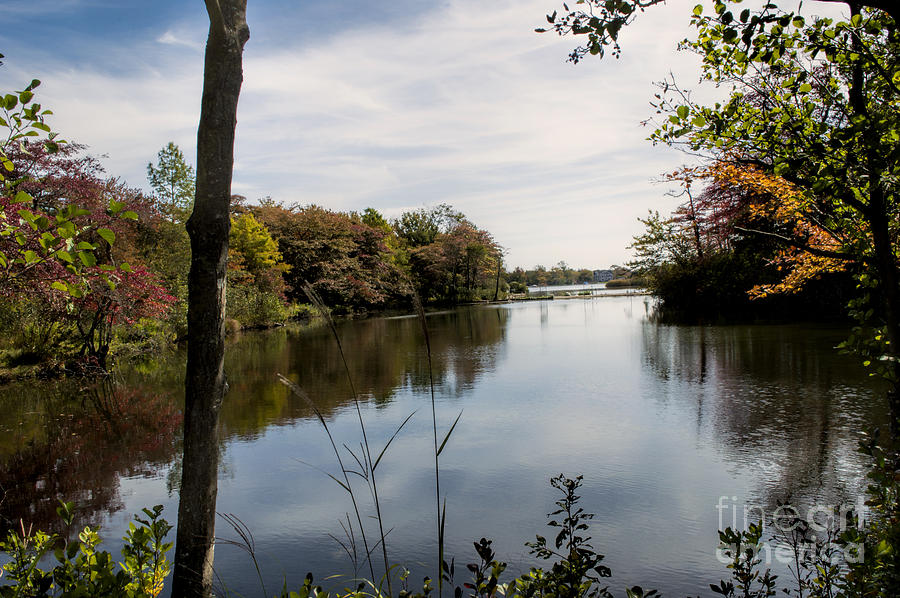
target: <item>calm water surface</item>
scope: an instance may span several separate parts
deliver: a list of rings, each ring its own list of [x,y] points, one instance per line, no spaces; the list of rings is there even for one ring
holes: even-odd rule
[[[584,476],[583,507],[597,514],[592,527],[595,549],[607,555],[616,594],[633,584],[659,588],[669,595],[708,594],[708,583],[725,576],[715,556],[719,523],[741,522],[745,504],[771,512],[782,499],[802,505],[850,503],[860,494],[865,464],[855,452],[859,432],[885,421],[879,392],[853,360],[833,350],[846,332],[821,326],[687,327],[657,325],[647,320],[647,297],[606,297],[459,309],[430,315],[438,419],[445,431],[461,412],[461,420],[441,457],[442,490],[447,494],[447,552],[460,564],[476,560],[471,543],[486,535],[514,573],[534,563],[523,543],[546,531],[546,514],[558,496],[547,481],[559,473]],[[358,447],[358,424],[340,354],[324,328],[290,328],[239,336],[228,347],[230,392],[224,403],[218,511],[237,515],[253,533],[269,596],[281,587],[298,585],[308,570],[321,579],[334,573],[354,574],[350,559],[332,536],[343,538],[341,524],[351,506],[345,492],[322,472],[339,473],[327,436],[308,405],[275,380],[279,372],[301,385],[323,412],[337,441]],[[132,514],[147,505],[163,503],[172,523],[177,511],[182,362],[179,355],[123,371],[114,381],[92,386],[71,381],[0,388],[0,486],[6,494],[0,515],[50,526],[57,496],[78,500],[82,522],[100,523],[113,551]],[[431,571],[436,547],[431,418],[427,363],[419,323],[412,317],[346,322],[338,326],[375,452],[406,417],[414,414],[378,467],[378,483],[391,560],[411,567],[416,582]],[[215,549],[219,585],[242,595],[262,596],[250,559],[243,550],[224,544]],[[236,535],[221,521],[218,535],[231,540]]]

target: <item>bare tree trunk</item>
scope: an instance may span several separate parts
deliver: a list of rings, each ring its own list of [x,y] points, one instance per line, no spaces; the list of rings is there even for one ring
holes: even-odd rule
[[[200,123],[198,128],[196,189],[194,211],[187,223],[192,252],[188,286],[188,350],[185,386],[184,449],[172,591],[173,598],[206,598],[211,594],[218,459],[218,412],[227,388],[224,369],[225,274],[230,224],[229,213],[237,105],[242,81],[242,50],[250,35],[246,20],[246,0],[206,0],[210,23],[206,52]]]

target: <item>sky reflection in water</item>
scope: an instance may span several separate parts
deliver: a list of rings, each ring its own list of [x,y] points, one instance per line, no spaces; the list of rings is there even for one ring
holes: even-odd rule
[[[838,504],[859,494],[864,464],[855,452],[859,432],[884,420],[880,394],[853,360],[832,349],[844,337],[843,329],[808,326],[663,327],[648,321],[646,297],[540,302],[455,310],[430,315],[438,419],[444,432],[461,411],[461,421],[441,457],[442,490],[447,494],[447,551],[460,565],[476,558],[470,543],[486,535],[514,573],[534,563],[523,544],[545,530],[546,515],[556,497],[547,480],[556,474],[584,475],[583,506],[594,514],[593,543],[613,569],[613,588],[639,584],[677,595],[702,593],[725,573],[715,558],[720,496],[742,516],[743,505],[757,505],[771,513],[780,499],[802,504]],[[243,335],[229,345],[228,368],[231,390],[222,409],[222,459],[218,511],[237,515],[253,532],[269,592],[300,583],[308,570],[320,578],[336,573],[354,574],[346,554],[329,535],[343,535],[338,521],[351,507],[345,492],[318,469],[339,473],[327,437],[307,404],[276,381],[280,372],[303,387],[323,413],[337,441],[356,448],[361,438],[343,364],[331,334],[324,328],[290,328]],[[81,499],[83,520],[103,523],[107,539],[119,538],[132,513],[149,504],[164,503],[171,522],[177,510],[179,431],[146,422],[145,412],[168,413],[181,403],[181,363],[176,355],[156,369],[124,371],[117,384],[91,391],[98,401],[71,398],[78,384],[9,387],[0,391],[2,484],[19,498],[0,505],[2,515],[47,522],[46,506],[59,490]],[[391,560],[410,566],[412,584],[434,569],[435,531],[432,437],[427,365],[419,324],[415,318],[385,318],[339,324],[353,380],[361,396],[374,454],[408,415],[415,412],[376,471]],[[260,591],[247,554],[227,545],[216,549],[216,565],[223,584],[233,591],[256,596]],[[65,434],[81,439],[83,459],[53,460],[53,450],[64,456],[74,449],[55,440]],[[88,428],[107,431],[99,440],[86,438]],[[36,463],[65,468],[48,475]],[[219,536],[235,537],[220,521]],[[119,411],[105,412],[97,405],[114,404]],[[47,486],[50,478],[69,481]]]

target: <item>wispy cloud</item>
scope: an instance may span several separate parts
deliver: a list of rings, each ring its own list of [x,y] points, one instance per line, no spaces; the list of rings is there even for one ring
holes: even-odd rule
[[[630,240],[647,208],[665,208],[668,201],[651,179],[685,160],[683,155],[650,146],[640,122],[650,115],[651,82],[672,71],[691,84],[697,79],[692,57],[674,52],[676,42],[689,32],[683,2],[650,10],[622,35],[622,60],[587,61],[575,67],[564,61],[575,40],[533,33],[554,0],[501,0],[487,5],[476,0],[449,0],[407,19],[334,28],[335,33],[313,39],[270,36],[284,24],[255,20],[245,53],[244,83],[239,109],[234,190],[254,199],[268,194],[286,202],[316,203],[337,209],[375,207],[390,215],[405,207],[446,201],[495,234],[515,266],[564,260],[573,265],[598,266],[624,261]],[[65,135],[109,155],[109,170],[141,186],[145,167],[166,141],[173,140],[192,156],[199,108],[205,25],[195,20],[160,24],[154,43],[114,48],[121,63],[115,74],[60,59],[43,71],[45,103],[58,113],[56,125]]]
[[[192,37],[191,38],[189,33],[183,32],[178,32],[171,30],[167,30],[155,40],[159,43],[167,45],[182,46],[190,48],[194,50],[202,50],[204,46],[203,42]]]

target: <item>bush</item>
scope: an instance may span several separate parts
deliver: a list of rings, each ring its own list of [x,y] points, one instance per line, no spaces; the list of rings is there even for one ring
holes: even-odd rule
[[[274,292],[261,290],[251,285],[229,285],[227,292],[227,317],[237,320],[245,327],[256,326],[285,322],[291,315],[290,311],[283,301],[280,295]]]
[[[163,541],[172,527],[161,517],[162,505],[144,511],[145,519],[135,515],[136,524],[132,522],[124,539],[126,543],[122,550],[123,562],[117,563],[107,551],[96,551],[100,541],[97,528],[85,527],[79,534],[77,540],[70,540],[40,531],[33,533],[22,524],[19,534],[10,531],[5,540],[0,542],[0,548],[11,560],[1,567],[12,584],[0,586],[0,597],[8,598],[23,596],[38,598],[56,596],[67,598],[98,596],[109,596],[133,598],[153,598],[161,592],[170,567],[165,555],[172,545]],[[73,503],[63,503],[57,511],[68,528],[74,520]],[[58,563],[51,571],[44,571],[39,566],[43,558],[52,552]]]

